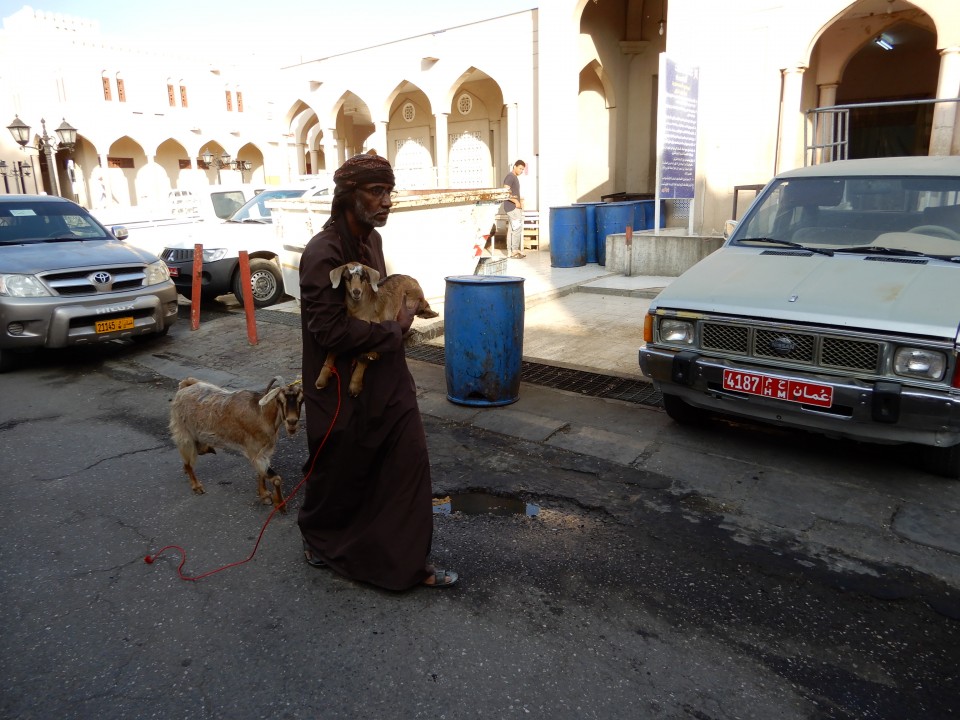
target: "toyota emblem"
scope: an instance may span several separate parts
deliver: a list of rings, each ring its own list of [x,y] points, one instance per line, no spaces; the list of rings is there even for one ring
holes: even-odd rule
[[[796,348],[796,344],[790,337],[784,336],[771,339],[769,344],[772,351],[776,354],[783,357],[790,355]]]
[[[104,285],[108,284],[111,280],[111,276],[109,273],[102,271],[93,274],[93,280],[96,284],[100,285]]]

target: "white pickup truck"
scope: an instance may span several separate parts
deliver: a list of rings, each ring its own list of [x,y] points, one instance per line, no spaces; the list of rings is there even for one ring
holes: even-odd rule
[[[677,422],[697,421],[714,412],[863,441],[916,444],[918,465],[938,475],[960,479],[960,157],[910,157],[839,161],[782,173],[766,186],[722,247],[673,281],[651,304],[644,331],[646,345],[639,352],[640,367],[661,391],[666,412]]]

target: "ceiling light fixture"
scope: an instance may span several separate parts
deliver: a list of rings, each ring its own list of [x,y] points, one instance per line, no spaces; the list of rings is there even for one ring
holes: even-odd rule
[[[877,36],[874,41],[876,45],[887,51],[892,50],[894,46],[889,37],[884,34],[880,34],[882,35]]]

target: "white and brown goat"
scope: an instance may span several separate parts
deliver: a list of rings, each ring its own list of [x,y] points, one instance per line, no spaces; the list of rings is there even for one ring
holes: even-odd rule
[[[193,470],[199,454],[214,453],[216,448],[238,450],[249,460],[257,472],[258,495],[264,504],[272,502],[275,507],[282,505],[281,477],[270,467],[281,425],[285,425],[288,435],[293,435],[297,430],[303,399],[303,393],[300,380],[285,386],[281,377],[274,377],[263,392],[248,390],[231,391],[193,378],[182,379],[171,406],[170,431],[183,460],[183,467],[194,493],[202,494],[206,491]]]
[[[356,262],[351,262],[332,270],[330,276],[332,287],[337,288],[343,280],[345,288],[345,302],[348,314],[352,317],[373,322],[396,319],[403,304],[417,316],[426,319],[437,317],[438,313],[432,310],[417,280],[410,276],[399,274],[389,275],[381,281],[379,271]],[[355,397],[362,391],[364,373],[369,362],[376,360],[379,355],[375,352],[366,352],[356,357],[356,365],[352,373],[349,386],[349,393]],[[336,357],[335,353],[329,352],[314,386],[320,389],[327,387]]]

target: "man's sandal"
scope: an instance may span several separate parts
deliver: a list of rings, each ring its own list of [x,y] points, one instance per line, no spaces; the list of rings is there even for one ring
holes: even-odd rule
[[[438,568],[434,570],[432,576],[433,582],[429,583],[425,580],[421,583],[424,587],[433,588],[447,588],[455,585],[458,579],[458,575],[456,572]]]
[[[302,544],[305,560],[310,567],[319,568],[324,568],[328,567],[327,563],[321,559],[315,557],[305,538],[302,542]]]

